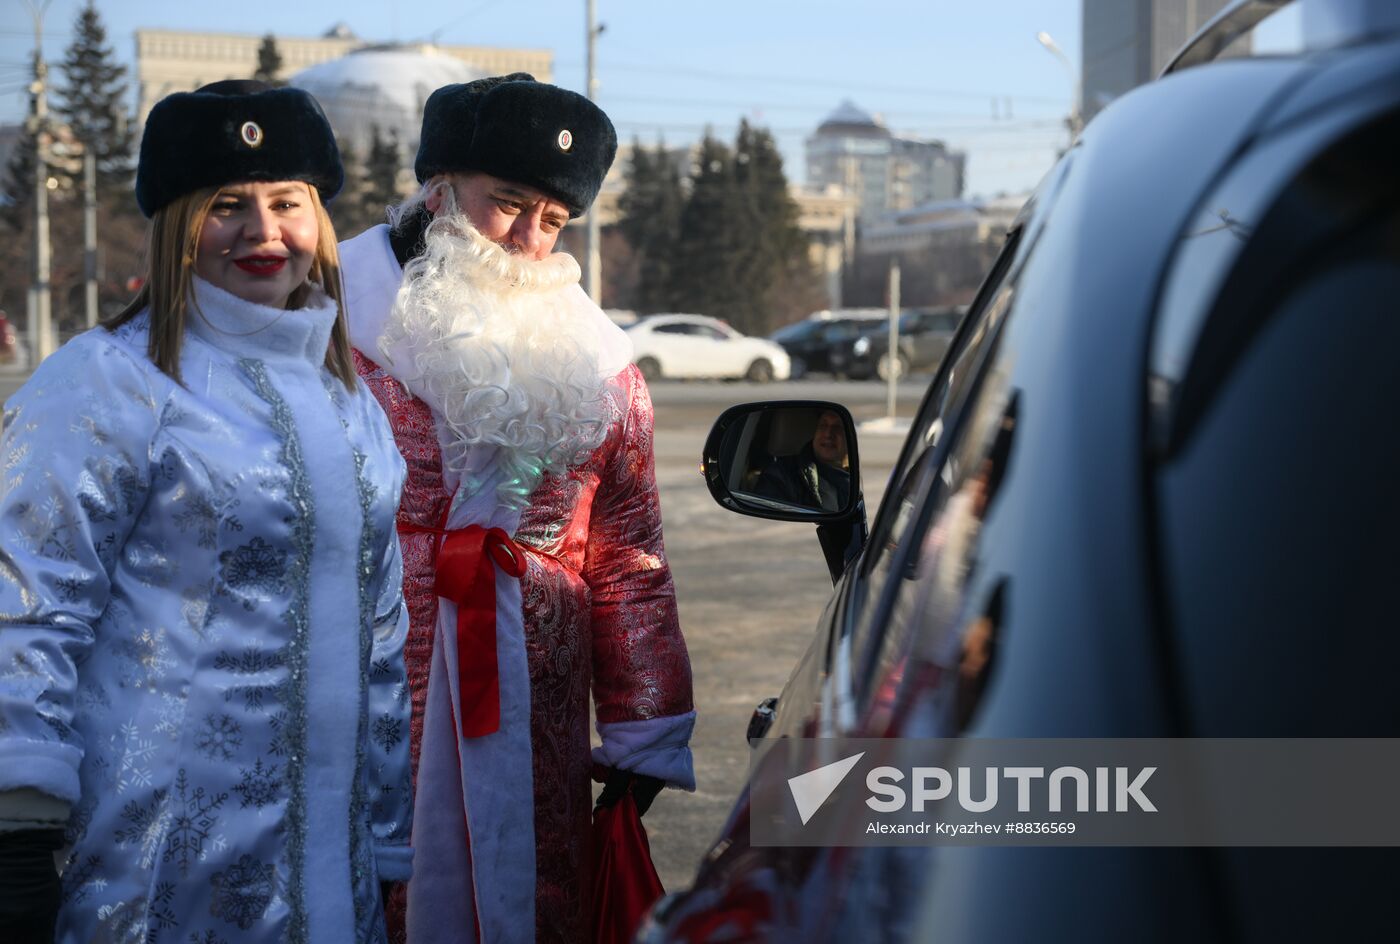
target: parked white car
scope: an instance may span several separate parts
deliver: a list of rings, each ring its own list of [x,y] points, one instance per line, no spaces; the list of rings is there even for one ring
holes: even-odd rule
[[[720,320],[706,316],[689,314],[660,314],[643,318],[626,329],[634,344],[633,359],[648,382],[661,378],[706,378],[745,379],[757,382],[788,379],[790,372],[790,358],[781,346],[769,340],[746,336]]]

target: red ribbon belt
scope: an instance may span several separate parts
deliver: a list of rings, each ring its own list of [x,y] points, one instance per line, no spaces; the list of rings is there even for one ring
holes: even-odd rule
[[[500,729],[500,688],[496,633],[496,583],[492,562],[506,574],[517,579],[525,574],[526,560],[523,551],[504,530],[476,525],[450,530],[400,523],[399,533],[431,533],[445,536],[436,559],[435,593],[457,605],[457,641],[460,702],[459,721],[462,737],[485,736]]]

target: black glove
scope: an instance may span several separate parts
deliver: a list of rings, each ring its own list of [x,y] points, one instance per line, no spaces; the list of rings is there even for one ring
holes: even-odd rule
[[[5,940],[14,944],[50,944],[54,940],[57,915],[61,899],[61,885],[52,854],[63,845],[63,831],[59,829],[30,829],[0,833],[0,928],[6,928]]]
[[[619,801],[630,789],[640,817],[645,814],[658,794],[664,786],[664,780],[615,768],[609,770],[605,784],[595,806],[595,812],[600,809],[610,807]]]

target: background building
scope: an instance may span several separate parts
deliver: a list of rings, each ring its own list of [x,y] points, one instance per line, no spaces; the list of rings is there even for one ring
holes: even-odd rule
[[[836,186],[855,199],[861,222],[872,220],[887,212],[905,210],[928,202],[960,198],[963,189],[965,154],[949,150],[942,142],[897,137],[882,123],[847,100],[822,122],[806,143],[807,184],[817,192]]]
[[[1082,10],[1082,117],[1086,122],[1115,98],[1157,77],[1181,46],[1225,6],[1228,0],[1084,0]],[[1249,55],[1252,47],[1251,38],[1247,35],[1227,49],[1225,55]]]
[[[415,155],[422,124],[422,108],[433,91],[444,85],[474,81],[490,73],[432,45],[365,47],[294,73],[287,82],[312,94],[321,105],[340,142],[362,157],[369,154],[374,133],[397,144],[401,155]]]
[[[206,83],[233,78],[250,78],[258,66],[258,51],[264,36],[226,33],[206,33],[145,29],[136,31],[136,76],[139,91],[137,121],[142,124],[151,107],[164,96],[178,91],[190,91]],[[553,81],[553,52],[544,50],[467,46],[437,46],[438,52],[460,60],[480,74],[493,75],[525,70],[546,83]],[[318,64],[337,59],[369,45],[341,24],[317,38],[273,36],[283,64],[277,78],[284,79]]]
[[[1003,245],[1005,236],[1026,198],[1020,195],[986,201],[944,200],[889,214],[862,227],[844,303],[848,305],[887,305],[890,262],[897,260],[901,268],[901,304],[909,307],[968,304]]]

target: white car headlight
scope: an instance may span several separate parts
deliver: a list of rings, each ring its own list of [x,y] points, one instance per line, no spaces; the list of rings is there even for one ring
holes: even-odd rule
[[[853,343],[853,353],[859,356],[866,354],[870,349],[871,343],[869,337],[860,337]]]

